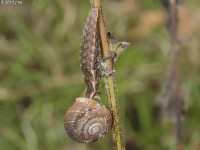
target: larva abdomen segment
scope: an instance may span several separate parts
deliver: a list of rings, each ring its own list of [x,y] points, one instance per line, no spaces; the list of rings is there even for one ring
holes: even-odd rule
[[[98,88],[100,80],[100,73],[98,68],[100,56],[100,50],[98,34],[97,23],[98,13],[98,9],[96,8],[92,8],[92,9],[89,13],[87,20],[85,23],[84,27],[83,32],[81,43],[81,66],[84,76],[84,80],[86,84],[86,90],[85,97],[88,98],[92,98],[96,95]]]

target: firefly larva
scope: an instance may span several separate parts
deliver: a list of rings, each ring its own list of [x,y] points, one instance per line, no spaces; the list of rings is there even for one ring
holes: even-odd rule
[[[100,50],[98,34],[97,23],[98,13],[98,9],[94,7],[93,7],[91,11],[90,11],[86,22],[85,23],[84,27],[83,32],[81,43],[81,66],[84,76],[84,80],[87,86],[85,96],[86,98],[90,98],[92,99],[96,94],[97,93],[100,80],[99,62],[100,60]]]

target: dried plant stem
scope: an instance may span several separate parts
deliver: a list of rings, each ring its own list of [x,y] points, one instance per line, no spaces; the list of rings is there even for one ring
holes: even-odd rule
[[[177,36],[178,17],[178,15],[177,0],[169,0],[170,7],[169,8],[169,30],[171,38],[173,55],[173,72],[175,79],[176,98],[175,100],[178,101],[175,103],[177,107],[176,108],[176,127],[177,145],[177,149],[179,150],[183,150],[182,132],[181,115],[181,103],[182,99],[180,95],[180,83],[179,58],[179,53],[180,51]]]
[[[110,76],[105,77],[105,86],[107,95],[109,102],[110,109],[113,116],[113,129],[112,133],[113,143],[113,149],[116,150],[124,150],[123,141],[122,137],[120,121],[120,117],[117,100],[117,95],[115,83],[115,75],[114,73]],[[98,20],[98,26],[101,44],[102,51],[102,55],[103,59],[106,58],[110,57],[110,51],[107,36],[104,19],[102,9],[101,0],[93,0],[93,5],[97,8],[98,8],[99,13]],[[109,73],[113,72],[113,65],[114,65],[111,59],[106,59],[105,62],[106,68],[105,72]]]

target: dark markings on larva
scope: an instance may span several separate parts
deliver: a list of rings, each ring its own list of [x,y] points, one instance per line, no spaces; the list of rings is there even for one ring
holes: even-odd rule
[[[100,60],[100,50],[97,25],[98,11],[98,9],[96,8],[92,8],[92,9],[89,13],[87,20],[85,23],[84,27],[83,32],[81,43],[81,66],[84,76],[84,80],[86,84],[86,90],[85,97],[88,98],[93,98],[97,93],[100,80],[99,62]]]

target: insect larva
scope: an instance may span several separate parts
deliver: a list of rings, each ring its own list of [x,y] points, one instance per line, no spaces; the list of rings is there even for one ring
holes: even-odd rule
[[[85,23],[84,27],[83,32],[81,43],[81,66],[84,76],[84,80],[86,84],[86,91],[85,96],[86,98],[90,98],[92,99],[96,94],[97,93],[100,80],[100,72],[98,66],[99,66],[100,56],[100,50],[98,34],[97,23],[98,13],[98,9],[94,7],[93,7],[91,11],[90,11],[86,22]]]

